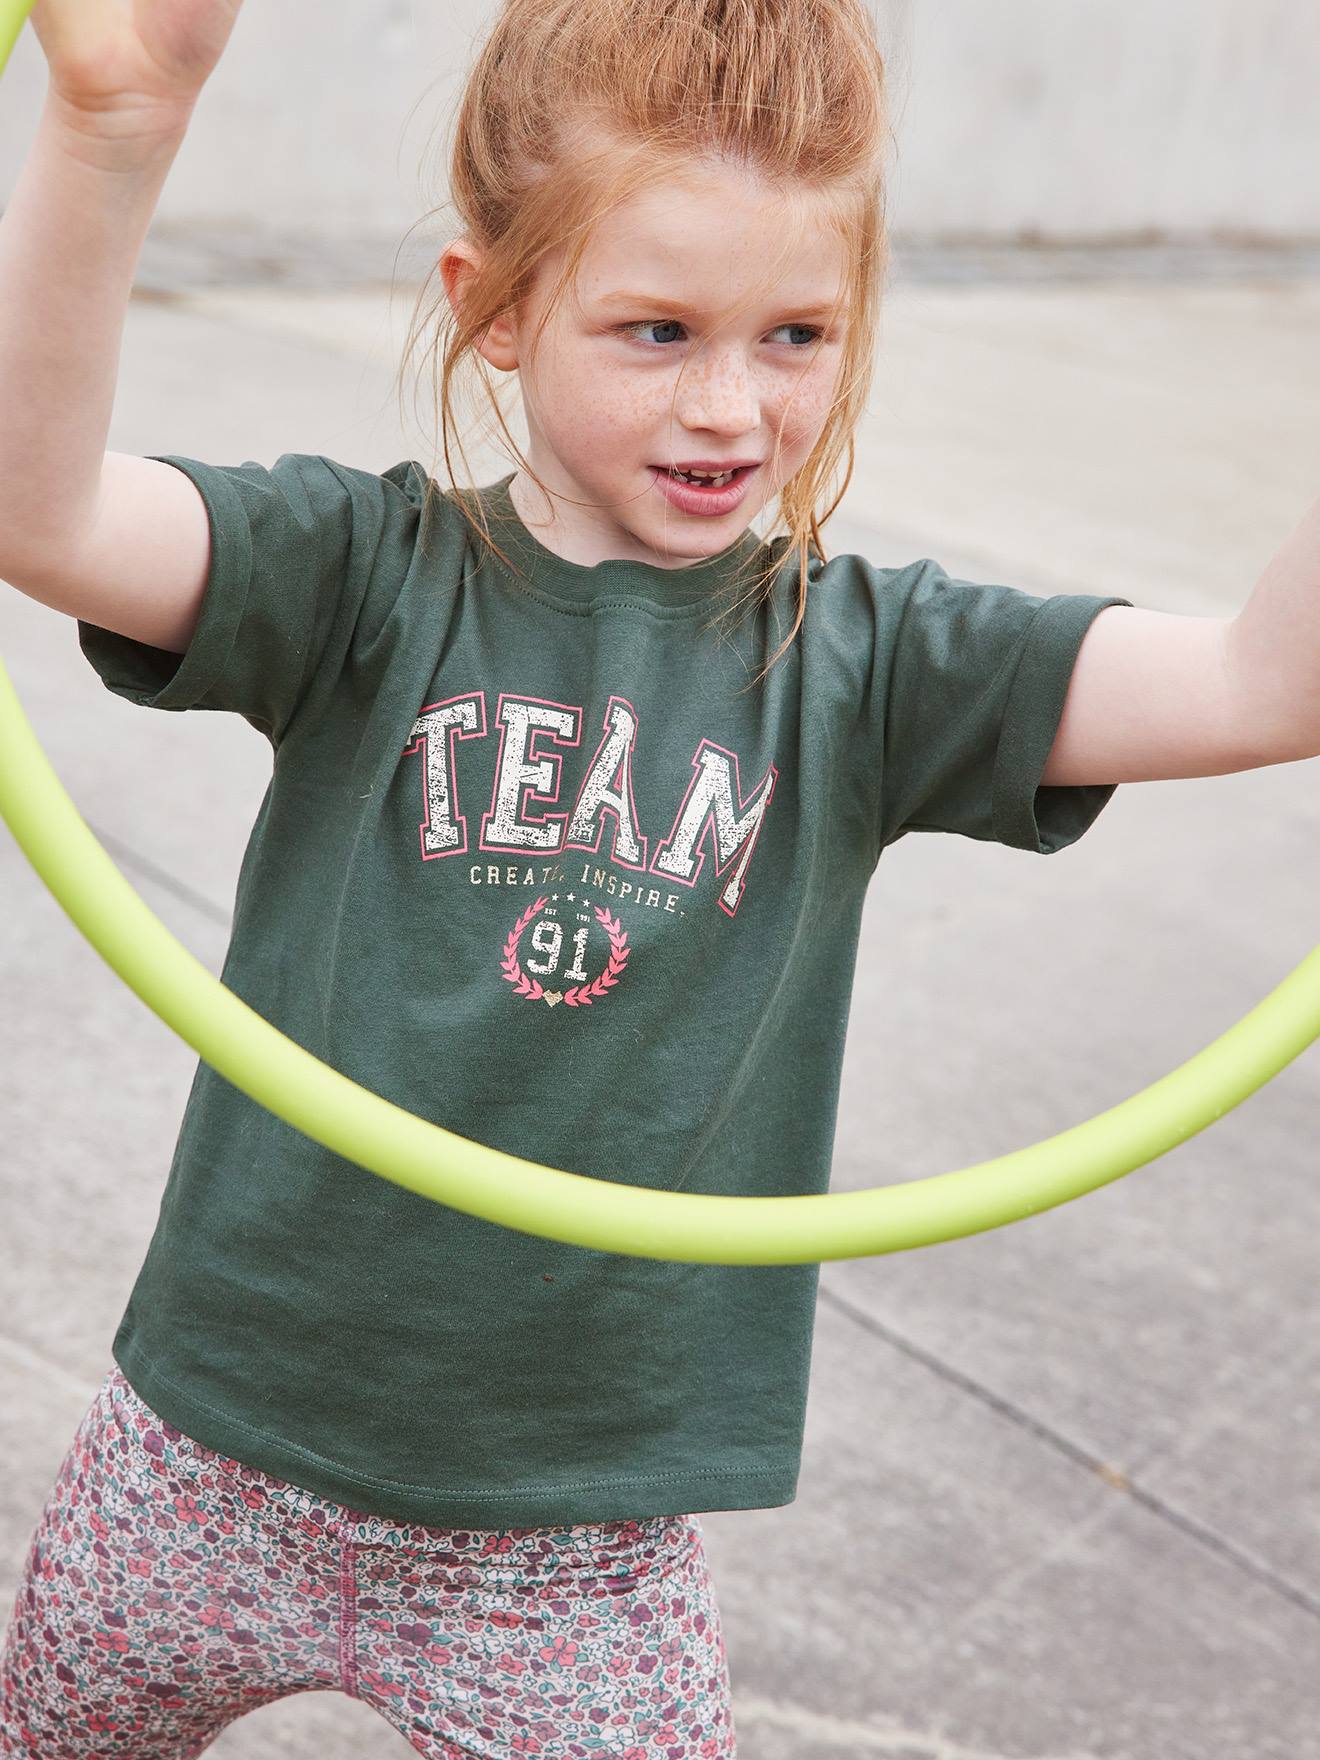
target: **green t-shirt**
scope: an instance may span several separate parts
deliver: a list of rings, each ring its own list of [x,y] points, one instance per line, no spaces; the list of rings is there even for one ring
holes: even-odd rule
[[[1081,640],[1098,610],[1127,600],[960,583],[929,559],[890,569],[848,554],[813,564],[804,627],[763,684],[747,689],[792,625],[798,563],[783,537],[773,602],[709,628],[735,560],[764,552],[756,533],[687,571],[615,560],[587,568],[556,557],[515,516],[505,479],[480,491],[514,570],[489,557],[449,493],[423,517],[424,468],[406,461],[378,475],[315,455],[283,454],[272,468],[163,458],[193,480],[208,506],[213,552],[200,622],[183,657],[80,623],[81,648],[111,691],[145,707],[237,712],[271,741],[274,768],[241,867],[223,982],[311,1054],[405,1109],[500,1150],[604,1180],[696,1193],[775,1196],[826,1191],[862,902],[881,850],[909,830],[946,831],[1048,854],[1078,839],[1110,798],[1112,787],[1038,788]],[[519,1234],[423,1198],[332,1154],[198,1063],[152,1241],[112,1346],[119,1367],[163,1418],[210,1447],[364,1513],[446,1527],[525,1528],[786,1504],[797,1490],[819,1267],[700,1266],[609,1254]]]

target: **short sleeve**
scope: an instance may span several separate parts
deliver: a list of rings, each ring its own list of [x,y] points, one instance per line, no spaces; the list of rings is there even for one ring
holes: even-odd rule
[[[141,706],[170,710],[205,709],[239,713],[277,745],[317,686],[331,684],[347,656],[357,622],[372,591],[395,590],[416,542],[419,507],[410,465],[397,465],[382,476],[345,466],[319,455],[287,453],[269,467],[253,462],[223,467],[173,455],[153,455],[190,477],[206,505],[211,541],[209,572],[199,619],[187,651],[180,655],[79,620],[79,644],[109,690]]]
[[[1091,826],[1114,793],[1116,785],[1041,787],[1039,781],[1055,739],[1078,651],[1095,617],[1106,607],[1132,604],[1124,598],[1070,593],[1041,598],[1007,586],[977,584],[950,578],[937,562],[927,559],[876,584],[889,600],[877,617],[878,639],[891,641],[888,665],[878,664],[872,678],[883,682],[880,848],[909,831],[943,831],[1048,855],[1071,845]]]

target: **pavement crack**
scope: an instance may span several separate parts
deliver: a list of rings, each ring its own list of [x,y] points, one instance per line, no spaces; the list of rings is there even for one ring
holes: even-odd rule
[[[117,836],[98,827],[89,820],[88,826],[120,866],[133,870],[217,925],[228,931],[232,928],[231,913],[121,841]]]
[[[974,1400],[1134,1502],[1199,1546],[1300,1610],[1320,1620],[1320,1597],[1276,1571],[1269,1563],[1142,1485],[1115,1463],[1099,1457],[1061,1431],[909,1339],[822,1283],[819,1289],[819,1299],[893,1349]]]

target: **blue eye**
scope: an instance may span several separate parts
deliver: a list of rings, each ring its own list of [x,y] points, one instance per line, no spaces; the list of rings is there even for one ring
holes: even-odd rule
[[[678,320],[667,319],[665,320],[648,320],[621,326],[621,334],[633,335],[641,331],[670,328],[684,328]],[[783,324],[778,329],[804,333],[808,344],[822,337],[824,331],[807,325]],[[645,346],[657,347],[664,346],[659,344],[649,344]],[[798,344],[789,344],[795,348]]]

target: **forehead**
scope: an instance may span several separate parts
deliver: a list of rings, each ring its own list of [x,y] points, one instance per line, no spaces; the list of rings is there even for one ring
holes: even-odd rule
[[[578,272],[577,291],[585,304],[601,304],[620,291],[645,293],[711,314],[747,302],[784,301],[791,305],[832,304],[841,297],[846,266],[845,250],[824,196],[801,185],[786,192],[727,162],[702,160],[660,185],[640,192],[605,216],[589,243]]]

